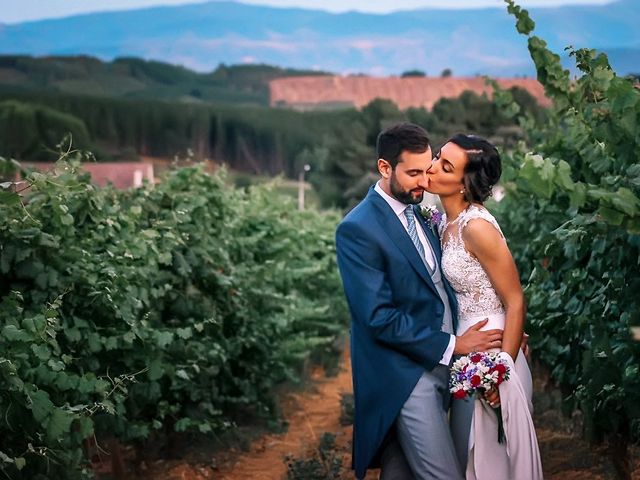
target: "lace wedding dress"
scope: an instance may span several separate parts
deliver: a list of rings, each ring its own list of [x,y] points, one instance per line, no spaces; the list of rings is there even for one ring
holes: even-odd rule
[[[497,440],[498,423],[496,414],[486,401],[480,399],[454,400],[451,412],[452,433],[457,452],[468,480],[537,480],[543,478],[539,451],[532,418],[532,383],[531,374],[524,355],[520,351],[515,362],[505,351],[499,355],[506,360],[510,368],[510,379],[499,386],[502,414],[505,433],[505,442],[501,444]],[[444,218],[441,223],[442,253],[442,270],[456,293],[459,306],[459,317],[456,335],[462,335],[469,327],[486,318],[490,320],[483,329],[505,329],[505,310],[485,271],[478,260],[465,249],[462,232],[471,220],[478,219],[488,222],[496,228],[504,239],[501,229],[495,219],[484,207],[472,204],[450,223]]]

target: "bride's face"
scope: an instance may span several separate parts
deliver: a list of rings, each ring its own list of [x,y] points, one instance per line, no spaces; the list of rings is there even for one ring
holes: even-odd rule
[[[450,142],[445,144],[433,158],[431,166],[427,173],[427,192],[441,196],[460,195],[460,191],[464,189],[464,170],[467,163],[467,154],[462,148]]]

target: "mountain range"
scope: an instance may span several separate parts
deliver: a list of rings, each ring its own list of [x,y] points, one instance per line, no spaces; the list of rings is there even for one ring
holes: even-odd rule
[[[208,3],[78,15],[69,17],[0,26],[0,54],[21,54],[38,56],[87,54],[106,60],[131,56],[162,61],[201,71],[211,71],[221,64],[262,63],[287,67],[329,71],[342,74],[397,75],[407,70],[418,69],[436,77],[447,67],[456,75],[533,76],[534,70],[526,46],[526,38],[515,31],[515,19],[506,13],[506,9],[492,8],[461,10],[426,9],[379,14],[355,12],[334,13],[318,10],[257,6],[228,1],[213,1]],[[606,5],[587,5],[529,9],[536,24],[535,34],[545,39],[553,50],[562,55],[566,46],[595,48],[609,54],[612,65],[621,74],[640,73],[640,14],[636,0],[618,0]]]

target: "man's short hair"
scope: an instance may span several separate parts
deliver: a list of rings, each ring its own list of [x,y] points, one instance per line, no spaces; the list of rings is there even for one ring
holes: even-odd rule
[[[408,151],[412,153],[423,153],[429,148],[430,144],[426,130],[415,124],[406,122],[394,125],[380,132],[377,138],[377,158],[386,160],[394,170],[397,165],[402,151]]]

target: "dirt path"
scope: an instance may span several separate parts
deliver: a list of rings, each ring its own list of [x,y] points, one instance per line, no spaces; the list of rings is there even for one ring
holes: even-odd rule
[[[269,434],[254,441],[246,452],[233,451],[221,453],[214,461],[215,467],[177,462],[171,469],[167,464],[161,473],[146,477],[155,480],[202,480],[206,479],[227,480],[281,480],[286,478],[287,466],[284,459],[288,456],[298,459],[316,457],[320,439],[325,432],[335,435],[336,445],[334,450],[335,456],[342,459],[341,479],[354,479],[350,467],[352,426],[340,426],[341,395],[351,393],[351,376],[348,352],[345,352],[339,374],[334,377],[326,377],[321,370],[316,370],[312,375],[311,387],[302,392],[288,393],[283,396],[281,402],[283,416],[288,422],[288,432],[280,434]],[[561,417],[557,409],[549,407],[548,395],[538,386],[534,400],[537,410],[535,420],[546,480],[615,480],[613,468],[604,455],[603,448],[594,448],[572,434],[571,423]],[[637,449],[634,449],[634,480],[640,480],[640,462]],[[367,480],[378,479],[378,471],[370,471]]]
[[[321,369],[314,369],[311,374],[310,386],[300,392],[285,393],[280,399],[280,406],[282,413],[288,424],[287,432],[279,434],[268,434],[252,442],[247,451],[231,450],[219,453],[209,465],[191,463],[187,460],[180,462],[163,462],[151,467],[145,475],[145,480],[203,480],[207,479],[224,480],[280,480],[287,477],[286,456],[297,459],[313,456],[322,435],[326,432],[338,433],[337,438],[341,450],[350,453],[351,427],[341,427],[340,422],[342,394],[352,392],[350,363],[348,352],[344,352],[338,376],[327,377]],[[348,471],[347,456],[345,455],[345,471]]]
[[[287,469],[284,459],[287,455],[298,458],[307,456],[316,449],[322,435],[326,432],[338,432],[342,430],[340,423],[341,406],[340,402],[342,393],[351,393],[351,376],[349,359],[346,353],[339,372],[336,377],[326,377],[321,370],[316,370],[312,376],[313,383],[310,390],[303,392],[286,394],[282,403],[282,411],[289,424],[287,432],[283,434],[265,436],[252,444],[249,454],[240,456],[235,463],[220,470],[216,478],[222,480],[253,479],[258,480],[278,480],[285,477]],[[350,436],[350,430],[342,433],[343,437]]]

